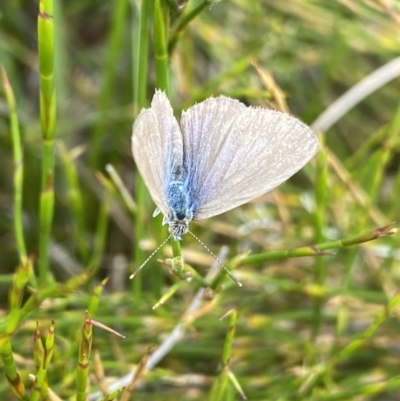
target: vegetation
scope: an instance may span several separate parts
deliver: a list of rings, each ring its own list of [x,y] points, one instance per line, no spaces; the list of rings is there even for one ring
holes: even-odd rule
[[[259,0],[197,0],[33,1],[7,0],[0,6],[0,160],[0,400],[113,400],[243,400],[398,400],[400,396],[399,316],[400,246],[398,231],[400,182],[400,88],[398,63],[400,7],[396,1],[352,0]],[[176,113],[212,95],[225,94],[247,103],[287,110],[318,130],[324,146],[312,163],[278,189],[244,206],[205,221],[192,222],[191,229],[244,285],[239,288],[200,243],[187,234],[182,242],[163,246],[134,280],[128,278],[168,236],[160,217],[152,218],[154,206],[131,158],[130,141],[132,122],[141,108],[147,107],[156,87],[167,91]],[[347,91],[391,61],[383,73],[373,75],[375,92],[365,86],[339,101],[346,111],[330,119],[333,103]],[[329,109],[328,122],[317,118]]]

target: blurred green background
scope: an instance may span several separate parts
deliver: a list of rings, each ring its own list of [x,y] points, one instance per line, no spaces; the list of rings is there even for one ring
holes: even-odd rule
[[[165,245],[132,282],[127,278],[168,235],[159,218],[152,219],[154,207],[137,174],[130,150],[131,126],[138,111],[149,103],[156,87],[167,90],[177,116],[184,109],[212,95],[225,94],[252,105],[284,109],[310,125],[327,107],[366,76],[398,56],[400,45],[400,2],[393,0],[295,0],[147,1],[54,1],[54,47],[47,31],[43,31],[44,47],[38,52],[38,1],[6,0],[0,4],[0,60],[14,93],[23,153],[23,164],[14,163],[11,118],[4,82],[0,85],[0,330],[0,349],[10,339],[15,365],[29,392],[32,385],[28,375],[35,373],[32,338],[37,321],[45,337],[52,319],[56,322],[54,354],[49,369],[48,386],[63,400],[76,394],[75,376],[84,310],[89,309],[91,317],[127,335],[124,341],[95,328],[92,348],[98,350],[110,383],[132,371],[151,345],[160,346],[182,318],[202,283],[181,281],[157,260],[172,256],[171,246]],[[229,321],[218,319],[234,306],[239,314],[228,367],[250,400],[399,400],[400,330],[397,292],[400,279],[400,250],[398,234],[368,242],[379,234],[374,230],[400,220],[399,79],[395,79],[361,101],[320,136],[326,146],[308,167],[270,194],[213,219],[191,223],[191,230],[230,266],[231,259],[251,249],[251,256],[277,250],[280,261],[270,254],[233,269],[243,284],[240,289],[227,277],[188,319],[185,334],[152,371],[144,374],[131,399],[164,400],[241,400],[221,362]],[[52,48],[55,52],[53,76],[56,104],[54,179],[43,182],[43,132],[40,121],[40,78],[49,79],[42,68],[52,64]],[[17,291],[13,273],[26,260],[18,250],[15,232],[15,170],[19,167],[23,170],[22,217],[26,254],[32,260],[35,274],[22,273],[24,284]],[[204,278],[215,259],[194,239],[186,235],[181,245],[184,260]],[[49,192],[54,193],[54,210],[45,256],[38,243],[43,227],[39,210]],[[284,250],[322,243],[332,244],[308,249],[307,256],[317,249],[329,249],[329,255],[292,259]],[[5,375],[0,371],[0,399],[15,399]],[[154,311],[151,307],[169,290],[172,296]],[[47,257],[49,269],[38,273],[40,256]],[[111,277],[99,296],[94,295],[101,279]],[[98,390],[98,381],[91,372],[91,392]],[[42,13],[43,27],[48,21]],[[395,233],[395,227],[383,233]]]

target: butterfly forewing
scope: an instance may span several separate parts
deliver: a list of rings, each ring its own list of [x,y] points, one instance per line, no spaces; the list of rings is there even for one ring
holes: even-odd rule
[[[144,180],[153,200],[164,216],[168,216],[169,209],[166,196],[166,188],[173,170],[178,166],[182,166],[183,160],[183,151],[182,136],[179,125],[173,114],[169,100],[163,92],[157,91],[152,100],[151,108],[143,110],[136,119],[133,127],[132,144],[132,150],[135,162]]]
[[[185,173],[189,182],[188,187],[189,196],[193,203],[193,210],[196,211],[202,202],[203,190],[208,175],[213,166],[217,163],[232,128],[233,117],[238,115],[246,109],[245,105],[236,100],[221,96],[217,98],[210,98],[192,107],[182,114],[180,123],[182,131],[184,146],[184,167]]]
[[[190,181],[189,190],[194,209],[194,220],[204,219],[224,212],[247,202],[273,189],[302,168],[318,150],[319,145],[316,137],[309,127],[289,115],[268,109],[247,107],[232,99],[220,97],[207,100],[189,109],[182,117],[181,123],[183,134],[185,171]]]

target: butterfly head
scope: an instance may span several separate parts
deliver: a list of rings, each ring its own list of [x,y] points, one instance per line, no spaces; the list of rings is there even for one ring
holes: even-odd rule
[[[171,233],[175,240],[180,240],[182,239],[182,235],[188,232],[188,230],[189,220],[184,219],[186,220],[170,221],[169,224],[169,229],[170,235]]]

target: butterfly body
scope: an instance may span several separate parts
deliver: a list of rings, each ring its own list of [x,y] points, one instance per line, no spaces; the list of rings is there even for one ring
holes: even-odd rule
[[[165,223],[168,223],[170,232],[176,240],[180,240],[182,235],[188,231],[188,224],[193,218],[193,212],[190,204],[189,193],[184,181],[173,181],[168,184],[168,187],[166,193],[166,197],[168,204],[169,210],[167,219],[165,219]]]

